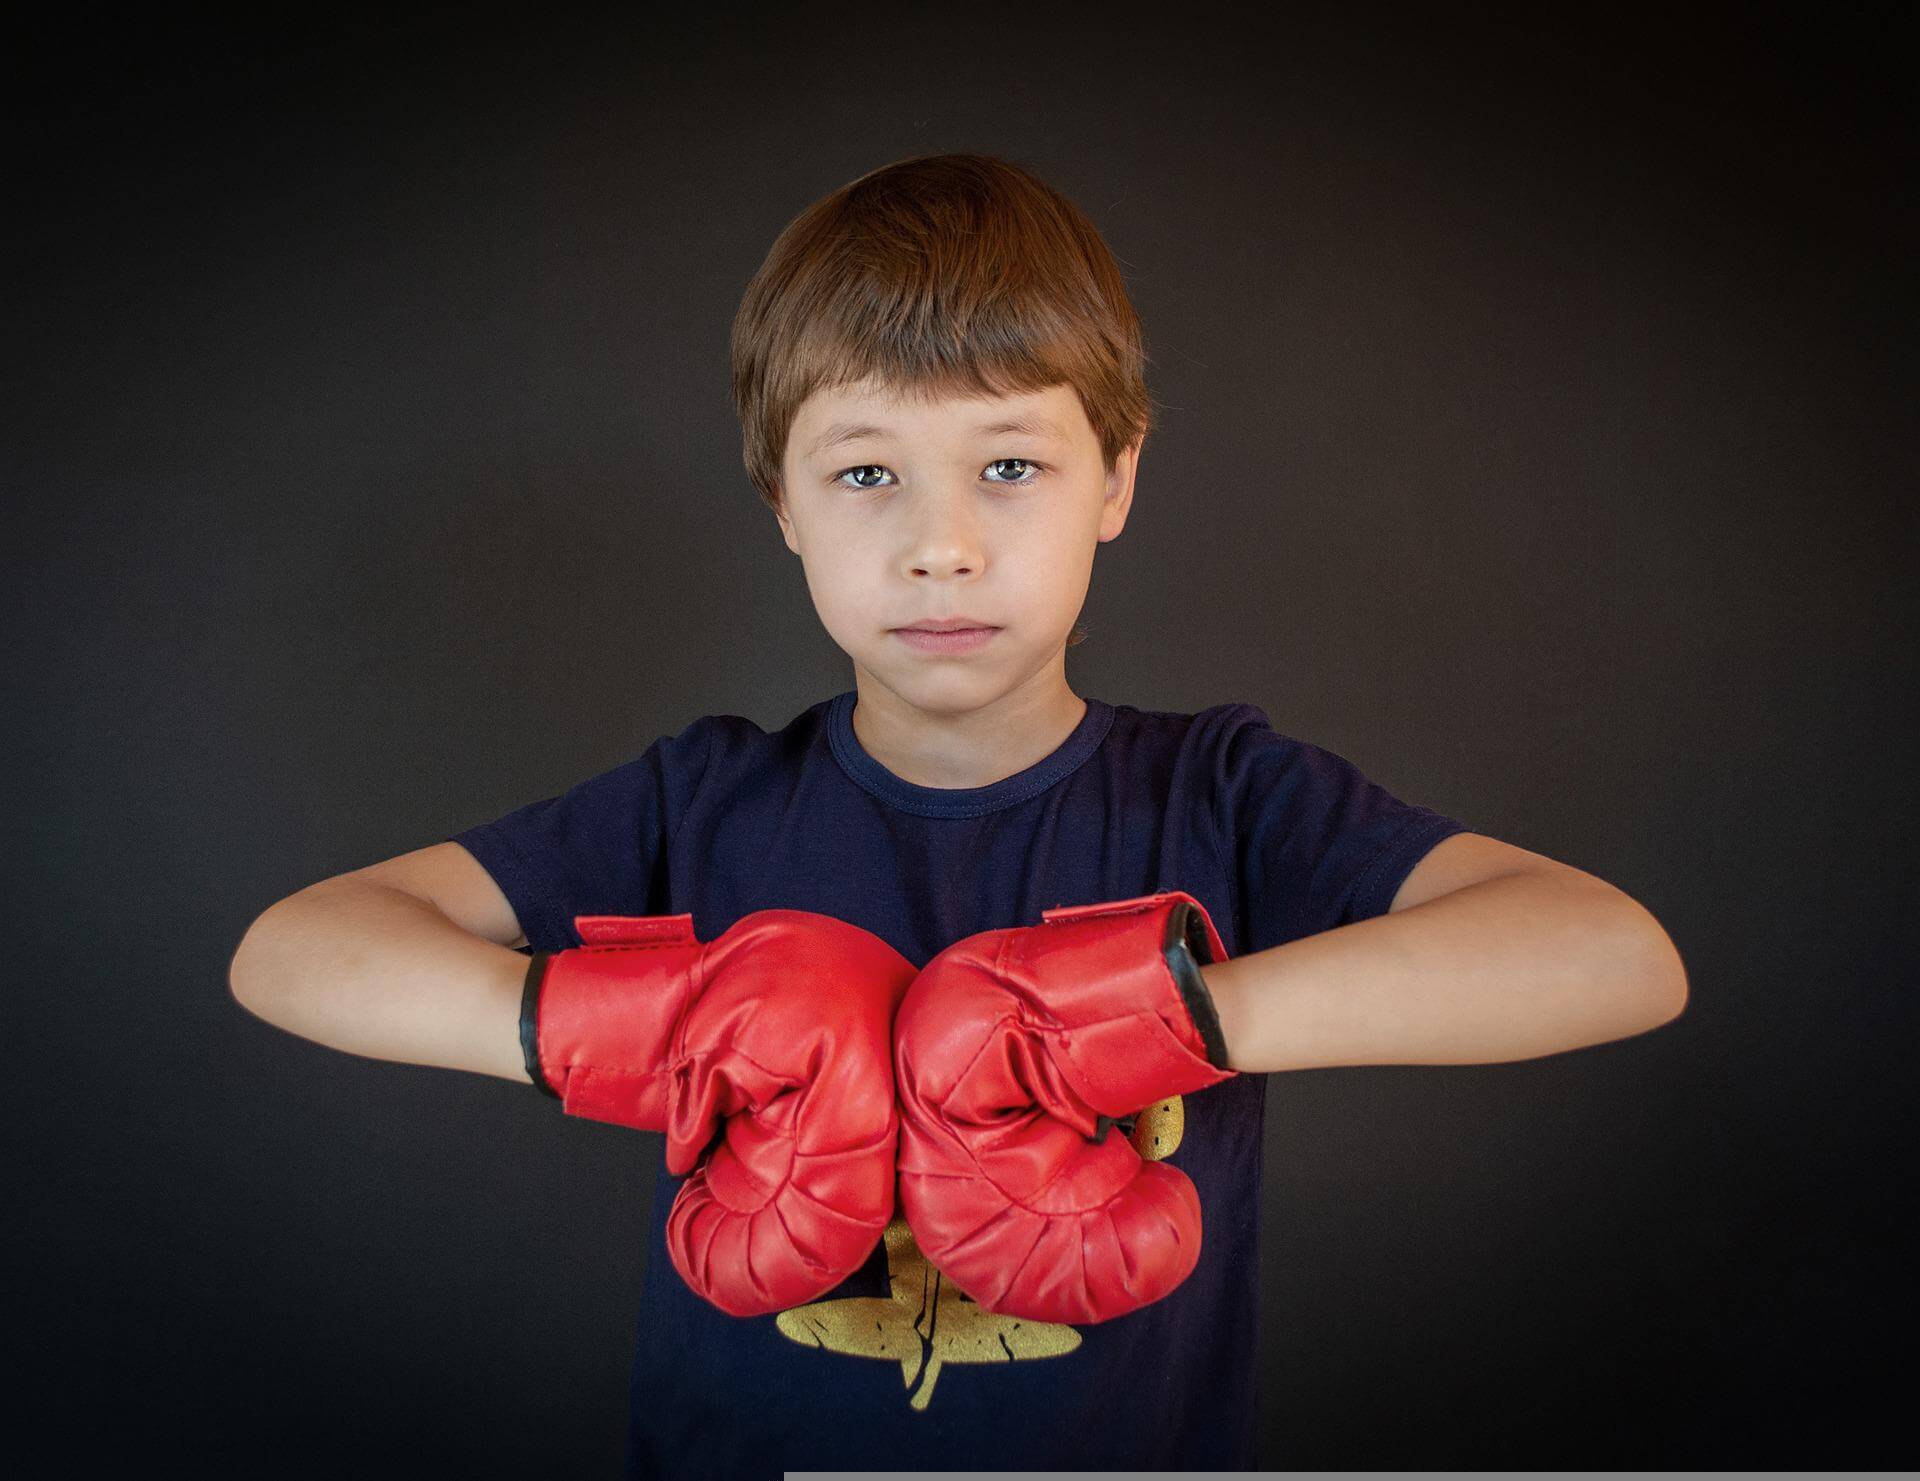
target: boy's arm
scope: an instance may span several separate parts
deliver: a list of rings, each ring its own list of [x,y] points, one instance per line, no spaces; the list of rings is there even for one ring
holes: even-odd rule
[[[369,1057],[472,1071],[529,1084],[518,1027],[528,958],[463,928],[431,901],[357,872],[320,881],[270,906],[250,927],[231,960],[229,980],[234,997],[253,1014],[282,1029],[337,1049]]]
[[[1688,998],[1685,971],[1672,941],[1651,914],[1626,894],[1590,874],[1480,835],[1460,834],[1439,843],[1406,879],[1389,913],[1204,967],[1202,975],[1213,993],[1232,1069],[1255,1072],[1349,1065],[1490,1063],[1526,1059],[1632,1036],[1676,1018]]]

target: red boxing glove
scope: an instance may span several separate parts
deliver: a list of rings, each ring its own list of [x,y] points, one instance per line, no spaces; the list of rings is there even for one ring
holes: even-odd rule
[[[1201,1247],[1201,1210],[1194,1184],[1179,1168],[1142,1158],[1126,1136],[1108,1136],[1112,1124],[1160,1100],[1233,1078],[1214,1003],[1198,968],[1227,955],[1204,907],[1184,892],[1163,892],[1116,902],[1047,910],[1039,926],[990,930],[950,945],[919,971],[894,1022],[895,1082],[900,1101],[899,1198],[906,1220],[927,1259],[987,1311],[1033,1320],[1085,1324],[1123,1315],[1164,1297],[1193,1271]]]
[[[532,957],[522,1001],[521,1036],[530,1078],[573,1115],[666,1134],[666,1167],[685,1182],[668,1217],[667,1244],[674,1265],[691,1290],[733,1316],[762,1315],[813,1300],[861,1266],[893,1217],[898,1116],[891,1075],[891,1024],[915,968],[880,937],[830,916],[788,908],[749,913],[709,944],[694,939],[691,916],[579,916],[583,947]]]

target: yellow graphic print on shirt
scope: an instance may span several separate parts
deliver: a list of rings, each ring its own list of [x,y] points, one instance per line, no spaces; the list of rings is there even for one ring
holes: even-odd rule
[[[814,1302],[783,1311],[775,1318],[778,1330],[795,1342],[839,1354],[899,1363],[912,1410],[926,1410],[944,1364],[1020,1361],[1063,1356],[1081,1345],[1081,1334],[1072,1325],[1037,1322],[987,1312],[947,1280],[922,1254],[903,1216],[896,1216],[883,1234],[890,1294],[886,1297],[848,1297]],[[1162,1160],[1179,1146],[1184,1128],[1184,1100],[1177,1095],[1148,1107],[1138,1114],[1130,1140],[1145,1160]]]

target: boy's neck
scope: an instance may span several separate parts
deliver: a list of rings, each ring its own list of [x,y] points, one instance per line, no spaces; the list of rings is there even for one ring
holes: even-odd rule
[[[932,713],[912,705],[873,681],[861,678],[852,719],[855,735],[864,751],[901,781],[942,790],[983,787],[1027,769],[1060,748],[1087,713],[1087,702],[1072,691],[1060,674],[1057,684],[1036,685],[1010,692],[988,706],[957,713]]]

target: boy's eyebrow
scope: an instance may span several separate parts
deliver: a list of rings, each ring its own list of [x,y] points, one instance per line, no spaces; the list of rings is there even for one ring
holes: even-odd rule
[[[892,435],[887,428],[868,423],[847,422],[831,424],[812,447],[808,456],[816,456],[836,446],[866,438],[886,439]],[[1063,439],[1065,434],[1053,423],[1036,415],[1000,419],[976,426],[973,430],[976,436],[1016,433]]]

